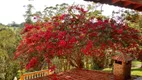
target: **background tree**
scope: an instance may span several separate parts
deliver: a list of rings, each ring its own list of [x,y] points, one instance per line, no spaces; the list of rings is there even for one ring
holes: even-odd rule
[[[13,51],[14,53],[18,44],[18,42],[19,42],[17,37],[19,37],[12,31],[14,30],[12,30],[8,27],[6,27],[0,26],[0,68],[1,66],[0,71],[0,79],[5,80],[11,80],[17,75],[17,71],[19,68],[18,61],[16,60],[15,62],[13,58],[14,56]]]
[[[33,8],[32,4],[28,4],[27,6],[27,10],[24,16],[25,18],[25,22],[28,23],[32,23],[32,19],[31,18],[33,17],[32,10],[34,7]]]

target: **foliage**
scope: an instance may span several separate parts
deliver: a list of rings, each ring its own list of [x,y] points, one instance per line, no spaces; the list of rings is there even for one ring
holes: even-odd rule
[[[55,6],[46,7],[43,11],[43,12],[38,11],[32,15],[36,16],[35,17],[35,19],[40,20],[47,21],[53,17],[54,16],[58,15],[62,15],[64,13],[68,12],[68,7],[71,6],[65,3],[62,4],[58,4]],[[88,17],[95,16],[97,18],[106,18],[106,17],[102,15],[101,11],[97,10],[96,11],[96,7],[99,7],[94,4],[91,4],[86,7],[83,5],[78,5],[81,6],[83,8],[87,8],[88,10],[88,16],[87,14]]]
[[[28,23],[32,23],[32,19],[31,18],[33,17],[32,10],[34,7],[33,8],[32,4],[28,4],[27,6],[27,10],[24,16],[25,18],[25,22]]]
[[[15,50],[18,44],[18,41],[17,36],[12,30],[2,26],[0,26],[0,68],[1,66],[0,71],[0,79],[5,80],[11,80],[15,77],[13,76],[16,76],[16,74],[19,64],[18,66],[18,61],[13,61],[13,52],[15,52]]]
[[[132,61],[132,67],[140,67],[141,63],[140,61]]]
[[[57,4],[54,8],[54,6],[50,7],[46,7],[43,12],[43,17],[46,21],[46,17],[48,21],[48,18],[50,18],[56,15],[61,15],[61,14],[66,12],[68,7],[69,7],[69,5],[65,3],[61,4]]]
[[[142,21],[142,16],[140,12],[133,11],[125,10],[121,10],[118,12],[114,12],[114,10],[112,14],[113,16],[111,17],[116,18],[122,22],[124,22],[128,24],[129,26],[140,30],[141,32],[142,30],[141,31],[142,25],[141,23]],[[119,14],[119,16],[115,16],[118,15]],[[120,14],[121,14],[121,15],[120,16]]]
[[[7,64],[6,65],[6,60],[8,57],[8,55],[7,55],[5,50],[0,49],[0,68],[1,66],[0,71],[0,79],[5,79],[5,74],[4,71],[5,73],[5,68]]]
[[[116,21],[109,19],[97,17],[94,15],[89,15],[90,11],[85,9],[78,5],[74,5],[68,7],[66,12],[58,15],[54,15],[46,22],[38,21],[37,23],[33,24],[25,24],[25,27],[22,33],[23,35],[22,39],[15,53],[15,58],[20,58],[25,59],[21,61],[26,67],[27,70],[32,69],[41,69],[44,63],[47,62],[49,67],[52,69],[56,68],[53,64],[51,67],[51,59],[52,59],[57,56],[60,58],[66,59],[69,64],[77,68],[82,68],[84,64],[83,63],[83,57],[86,56],[90,56],[94,58],[95,56],[96,61],[100,61],[104,59],[106,54],[114,55],[114,53],[119,53],[125,55],[132,55],[136,57],[138,57],[138,55],[140,51],[139,46],[141,38],[141,36],[140,31],[130,27],[128,25],[124,24],[116,23]],[[109,49],[110,53],[107,53]]]
[[[13,21],[12,23],[7,24],[7,26],[12,27],[16,27],[14,28],[20,27],[24,27],[24,22],[23,22],[19,24],[17,24],[17,23]]]

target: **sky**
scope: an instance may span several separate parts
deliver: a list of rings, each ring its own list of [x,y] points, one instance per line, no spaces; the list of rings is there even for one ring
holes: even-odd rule
[[[13,23],[11,22],[13,21],[17,23],[20,23],[24,21],[24,17],[23,16],[27,8],[26,5],[31,4],[34,6],[34,10],[37,11],[43,11],[46,6],[53,6],[57,4],[66,3],[71,4],[75,3],[76,4],[82,4],[86,5],[90,3],[82,0],[0,0],[0,23],[5,24]],[[104,12],[102,13],[107,16],[111,15],[111,13],[113,10],[117,10],[118,8],[112,6],[106,5],[104,5],[103,8]]]

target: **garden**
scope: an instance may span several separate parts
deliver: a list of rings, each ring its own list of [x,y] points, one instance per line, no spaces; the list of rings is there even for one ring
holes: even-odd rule
[[[131,70],[130,71],[132,79],[134,79],[142,76],[142,32],[142,16],[139,12],[133,11],[129,11],[125,10],[121,12],[121,13],[120,19],[117,19],[115,15],[111,18],[103,15],[100,10],[95,10],[94,8],[96,4],[91,4],[87,6],[81,5],[69,5],[64,3],[62,4],[58,4],[55,6],[50,7],[46,7],[43,12],[29,13],[32,7],[30,4],[26,16],[26,20],[23,27],[16,27],[18,28],[0,26],[0,60],[1,64],[0,75],[0,80],[13,80],[16,76],[19,80],[22,75],[39,71],[45,70],[49,70],[54,73],[44,76],[43,79],[39,78],[26,79],[28,80],[61,80],[112,80],[115,78],[109,79],[108,76],[113,77],[113,71],[115,70],[114,65],[116,61],[111,57],[117,56],[121,56],[121,60],[118,63],[121,61],[126,63],[130,61],[126,57],[128,56],[132,58]],[[119,12],[113,12],[112,15],[120,14]],[[31,20],[31,16],[34,18],[35,22]]]

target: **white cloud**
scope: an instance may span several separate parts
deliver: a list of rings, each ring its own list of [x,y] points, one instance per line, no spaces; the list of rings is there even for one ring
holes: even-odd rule
[[[24,21],[23,13],[24,14],[26,10],[26,7],[22,7],[25,6],[28,4],[32,4],[35,8],[36,11],[42,10],[46,7],[44,6],[53,6],[57,4],[65,3],[72,4],[75,2],[75,4],[87,4],[89,3],[82,0],[0,0],[0,23],[7,24],[12,22],[13,21],[17,22],[15,23],[20,23]],[[107,12],[113,11],[109,8],[107,8],[108,10]],[[105,9],[107,9],[105,8],[103,8]],[[106,13],[108,14],[110,13],[108,13]]]
[[[19,22],[23,21],[23,17],[24,9],[23,5],[28,3],[28,1],[24,0],[0,0],[0,23],[5,23],[3,24],[11,23],[9,22],[15,21],[19,23]]]

